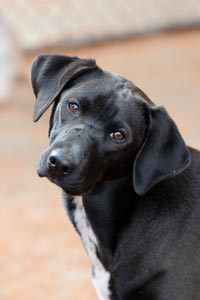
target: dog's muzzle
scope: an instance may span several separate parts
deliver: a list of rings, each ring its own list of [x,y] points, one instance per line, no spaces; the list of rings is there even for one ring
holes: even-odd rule
[[[52,182],[59,186],[67,193],[77,195],[85,193],[95,185],[103,175],[105,168],[104,161],[100,157],[96,143],[95,137],[88,134],[88,130],[84,130],[79,128],[74,128],[68,132],[67,135],[61,134],[58,136],[41,157],[38,167],[38,175],[41,177],[47,177]],[[96,149],[96,151],[89,151],[92,149]]]
[[[71,160],[73,159],[68,158],[65,154],[61,149],[54,149],[50,154],[48,158],[48,166],[49,172],[52,176],[63,177],[68,176],[66,175],[72,174],[75,169],[75,163]]]

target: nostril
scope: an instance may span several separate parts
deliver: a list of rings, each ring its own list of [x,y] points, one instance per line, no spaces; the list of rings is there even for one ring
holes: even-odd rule
[[[56,157],[52,156],[49,157],[49,162],[51,166],[51,167],[55,167],[57,165],[57,161]]]
[[[73,163],[65,153],[59,150],[53,150],[51,154],[49,155],[48,159],[48,163],[49,171],[54,175],[63,177],[71,174],[72,173],[73,173],[75,167]]]
[[[63,166],[62,168],[62,172],[64,176],[68,175],[69,171],[69,168],[67,166]]]

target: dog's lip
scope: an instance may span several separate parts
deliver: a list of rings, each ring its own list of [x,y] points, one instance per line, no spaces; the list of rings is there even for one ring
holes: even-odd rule
[[[42,178],[43,177],[45,177],[44,171],[43,173],[42,170],[38,168],[37,171],[38,176]]]
[[[40,162],[37,169],[37,173],[39,177],[43,178],[45,177],[51,182],[62,188],[63,190],[67,191],[76,192],[82,190],[83,190],[84,182],[84,180],[77,179],[75,178],[71,178],[71,176],[59,177],[55,175],[51,175],[48,171],[47,168],[44,167],[41,162]],[[78,194],[80,194],[79,192]]]
[[[59,187],[63,189],[66,193],[71,195],[73,196],[77,195],[81,196],[82,195],[90,192],[99,180],[99,179],[94,182],[93,180],[90,185],[89,183],[88,185],[88,181],[83,178],[78,178],[75,173],[75,175],[68,175],[63,177],[59,177],[54,174],[55,175],[50,174],[50,173],[44,164],[40,161],[37,170],[38,176],[43,178],[45,177],[51,182],[55,184]]]
[[[81,180],[82,181],[74,180],[70,180],[70,178],[69,177],[66,181],[66,177],[62,179],[63,178],[59,178],[52,176],[45,175],[49,181],[55,184],[60,187],[67,193],[73,195],[81,195],[83,194],[83,190],[86,190],[82,187],[84,186],[84,182]]]

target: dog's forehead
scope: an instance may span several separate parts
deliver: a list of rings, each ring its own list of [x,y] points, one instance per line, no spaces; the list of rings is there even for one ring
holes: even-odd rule
[[[98,101],[106,100],[119,99],[128,100],[132,95],[135,87],[133,83],[120,76],[117,74],[105,71],[96,77],[94,73],[94,75],[86,78],[77,82],[72,88],[68,89],[63,92],[64,97],[68,97],[83,98],[87,101],[87,100]]]

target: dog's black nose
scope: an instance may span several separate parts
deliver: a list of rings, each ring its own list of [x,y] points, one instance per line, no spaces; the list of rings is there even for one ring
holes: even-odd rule
[[[66,156],[63,152],[62,150],[53,150],[50,155],[48,159],[48,164],[50,172],[58,176],[67,176],[67,175],[72,173],[74,169],[74,165]]]

